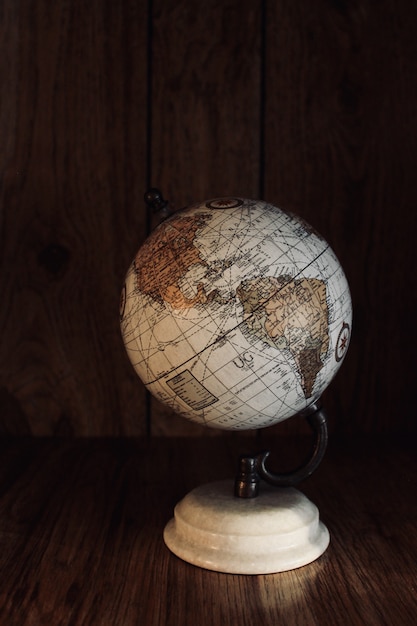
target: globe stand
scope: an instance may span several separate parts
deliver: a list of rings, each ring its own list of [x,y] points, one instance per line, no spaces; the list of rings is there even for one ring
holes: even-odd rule
[[[326,416],[320,405],[314,404],[303,413],[315,433],[315,439],[312,453],[307,463],[294,471],[286,474],[274,474],[266,468],[266,461],[270,452],[262,452],[253,456],[242,456],[239,461],[239,471],[236,479],[216,482],[200,486],[190,492],[175,507],[174,516],[164,529],[164,540],[167,546],[175,555],[192,564],[209,570],[237,574],[268,574],[294,569],[310,563],[323,554],[329,543],[329,532],[319,518],[318,508],[304,495],[292,486],[311,475],[323,457],[328,441]],[[268,483],[260,488],[261,479]]]

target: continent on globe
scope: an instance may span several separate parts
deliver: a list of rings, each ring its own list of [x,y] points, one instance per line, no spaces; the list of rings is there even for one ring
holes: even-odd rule
[[[176,309],[186,309],[209,302],[216,294],[215,290],[207,294],[202,284],[197,285],[197,292],[195,296],[190,298],[184,294],[180,284],[185,274],[195,265],[207,266],[207,262],[202,258],[198,249],[195,244],[196,233],[211,219],[211,215],[206,213],[201,213],[191,216],[176,216],[175,222],[164,222],[149,236],[136,256],[134,262],[138,289],[162,304],[167,303]]]
[[[135,370],[151,393],[178,414],[209,427],[231,430],[241,430],[267,427],[303,411],[320,397],[339,369],[348,349],[352,317],[352,307],[348,283],[338,260],[328,243],[300,218],[264,201],[239,198],[214,198],[193,205],[173,214],[158,226],[144,243],[130,265],[121,297],[121,329],[127,352]]]
[[[263,277],[242,281],[236,292],[243,306],[243,317],[248,332],[281,350],[288,349],[295,360],[301,379],[301,384],[306,398],[311,397],[318,372],[322,369],[329,347],[328,314],[325,281],[314,278],[306,278],[294,279],[290,276]]]

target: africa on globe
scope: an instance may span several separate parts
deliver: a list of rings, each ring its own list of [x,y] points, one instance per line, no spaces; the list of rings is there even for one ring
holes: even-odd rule
[[[301,218],[264,201],[239,198],[217,198],[192,205],[175,213],[156,228],[140,248],[128,271],[121,299],[121,330],[127,352],[135,370],[149,391],[178,414],[200,424],[220,429],[241,430],[266,427],[293,416],[317,401],[340,367],[348,347],[352,320],[352,308],[348,283],[338,260],[327,242]]]

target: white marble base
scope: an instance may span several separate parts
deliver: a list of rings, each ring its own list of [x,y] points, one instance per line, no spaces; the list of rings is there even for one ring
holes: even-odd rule
[[[192,564],[207,569],[226,573],[245,574],[264,574],[280,572],[300,567],[318,558],[326,549],[329,543],[329,534],[327,529],[319,520],[318,508],[304,495],[294,488],[278,488],[262,483],[258,497],[251,499],[236,498],[233,494],[233,481],[229,480],[200,486],[189,493],[175,507],[174,516],[164,529],[164,539],[167,546],[175,555]]]

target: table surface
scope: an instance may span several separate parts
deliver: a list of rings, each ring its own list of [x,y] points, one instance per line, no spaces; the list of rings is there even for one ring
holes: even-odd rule
[[[305,567],[279,574],[250,576],[223,574],[204,570],[183,562],[166,549],[161,535],[177,501],[198,484],[232,476],[245,439],[233,436],[195,439],[8,439],[0,441],[0,625],[125,625],[176,625],[315,625],[382,624],[404,626],[417,623],[417,460],[414,441],[389,440],[331,441],[324,460],[316,473],[299,487],[316,504],[331,535],[330,547],[320,559]],[[266,443],[283,458],[291,448],[286,440],[274,440]]]

